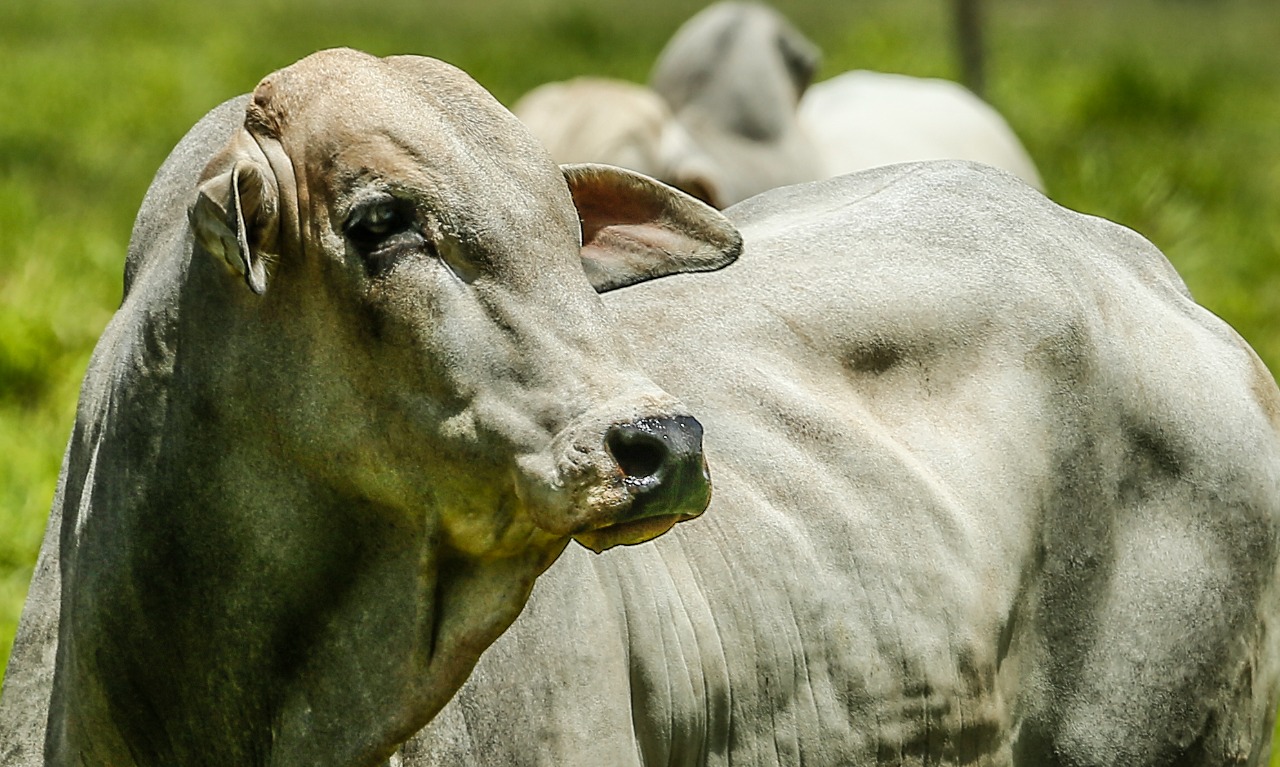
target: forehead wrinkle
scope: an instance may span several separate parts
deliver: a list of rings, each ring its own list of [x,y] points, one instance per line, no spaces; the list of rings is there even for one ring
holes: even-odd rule
[[[433,146],[423,141],[405,138],[389,130],[382,129],[361,134],[333,149],[332,159],[327,168],[317,166],[321,182],[333,187],[331,192],[339,210],[333,212],[340,216],[349,215],[348,206],[357,205],[363,191],[371,187],[385,193],[412,200],[427,210],[441,233],[480,249],[497,247],[491,224],[483,217],[484,206],[468,203],[465,192],[469,185],[459,175],[461,169],[454,160],[465,147]]]
[[[477,129],[476,120],[443,118],[434,112],[436,94],[423,94],[429,106],[419,111],[423,117],[407,125],[401,120],[378,125],[349,144],[354,150],[368,149],[371,157],[384,161],[382,177],[390,190],[399,188],[417,195],[424,191],[430,196],[422,201],[431,207],[443,231],[472,247],[481,258],[485,252],[528,247],[532,240],[528,233],[529,219],[533,216],[542,227],[548,222],[535,214],[547,204],[535,195],[523,177],[524,167],[513,161],[508,147],[492,144],[483,128]]]
[[[422,185],[430,185],[439,174],[434,171],[440,155],[413,146],[385,132],[378,131],[362,134],[341,143],[328,155],[334,159],[329,164],[334,171],[353,180],[364,178],[377,179],[388,186],[411,188]]]
[[[279,113],[283,142],[306,155],[305,183],[329,188],[331,196],[349,194],[355,190],[338,188],[359,179],[362,167],[388,187],[431,196],[424,202],[434,208],[443,229],[459,233],[482,250],[495,252],[546,245],[567,247],[576,243],[579,229],[571,208],[558,209],[552,202],[558,194],[569,204],[568,190],[549,186],[560,180],[557,167],[517,120],[471,80],[437,63],[403,63],[347,53],[320,56],[313,66],[283,70],[259,96]],[[332,196],[326,204],[341,205],[341,199]]]

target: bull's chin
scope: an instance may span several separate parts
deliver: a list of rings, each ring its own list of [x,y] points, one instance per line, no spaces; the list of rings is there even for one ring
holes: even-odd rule
[[[667,532],[679,522],[693,518],[697,515],[670,514],[649,517],[628,522],[619,523],[595,530],[574,535],[574,540],[597,554],[619,545],[632,545],[649,541]]]

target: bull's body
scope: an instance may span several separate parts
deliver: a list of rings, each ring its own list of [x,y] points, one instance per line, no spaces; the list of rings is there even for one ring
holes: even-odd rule
[[[671,277],[609,295],[609,308],[658,382],[694,407],[707,425],[707,456],[716,468],[716,494],[706,516],[653,543],[600,558],[571,550],[538,585],[522,616],[483,658],[457,698],[403,752],[406,765],[568,765],[1265,765],[1277,683],[1275,636],[1280,396],[1263,364],[1229,327],[1194,302],[1164,256],[1127,229],[1062,209],[1002,172],[946,163],[889,168],[763,195],[726,212],[745,235],[744,256],[722,273]]]

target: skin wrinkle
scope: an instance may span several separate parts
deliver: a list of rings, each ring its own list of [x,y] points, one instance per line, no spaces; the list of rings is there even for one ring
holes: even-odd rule
[[[850,570],[862,593],[861,605],[871,605],[876,603],[871,599],[870,591],[867,586],[867,577],[861,564],[855,557],[851,562]],[[872,735],[877,738],[884,728],[884,714],[883,707],[873,707],[875,719],[875,725]],[[864,619],[870,617],[864,613]],[[868,623],[871,621],[863,621]]]
[[[782,750],[777,740],[779,728],[778,716],[780,695],[777,689],[781,682],[779,678],[781,669],[776,666],[767,666],[767,671],[762,675],[763,701],[767,706],[771,723],[769,730],[771,736],[770,741],[773,745],[774,763],[782,763]],[[755,657],[772,657],[763,653],[759,650],[763,641],[771,645],[775,645],[777,641],[772,632],[764,631],[755,631],[753,635],[753,644],[756,649]],[[776,618],[776,613],[770,609],[760,613]]]
[[[710,738],[706,736],[714,722],[712,694],[708,673],[705,669],[701,675],[703,712],[702,710],[703,734],[701,740],[699,758],[704,764],[709,757]],[[682,566],[682,576],[686,570],[691,577],[680,580],[688,585],[700,586],[701,579],[685,549],[683,540],[675,536],[673,548],[679,552]],[[687,599],[683,596],[685,592],[681,591],[680,603],[686,612],[686,616],[692,628],[695,624],[687,609]],[[694,628],[694,635],[696,657],[706,657]],[[718,645],[719,657],[723,661],[723,647]],[[696,592],[699,599],[703,598],[700,587]]]
[[[778,719],[779,709],[775,706],[770,706],[769,710],[771,725],[769,730],[772,736],[772,740],[774,757],[773,762],[778,765],[783,763],[783,750],[778,741],[779,733],[780,729]],[[771,679],[767,675],[766,680]]]
[[[674,606],[680,608],[683,621],[680,625],[688,626],[693,643],[693,654],[687,653],[678,630],[676,634],[677,641],[681,646],[681,652],[677,657],[686,671],[685,679],[688,683],[687,692],[691,700],[696,701],[697,696],[693,688],[693,682],[688,663],[684,660],[690,657],[701,657],[698,646],[697,635],[693,628],[693,623],[681,592],[677,591],[677,595]],[[659,551],[659,560],[662,564],[673,584],[678,580],[674,575],[665,548]],[[697,740],[701,742],[704,750],[706,741],[705,733],[707,724],[704,712],[704,718],[697,730],[700,735]],[[704,710],[705,713],[706,683],[705,674],[700,675],[703,690]],[[672,764],[676,764],[676,754],[672,753]],[[675,722],[671,722],[673,730],[679,725]],[[678,621],[673,620],[671,625],[675,625]],[[672,706],[673,714],[676,707]]]
[[[680,756],[678,745],[679,741],[675,736],[678,731],[674,716],[680,708],[677,702],[676,689],[679,680],[675,679],[668,664],[662,664],[662,671],[665,684],[668,720],[663,724],[668,733],[668,743],[673,745],[667,755],[668,765],[675,765]],[[678,651],[683,650],[678,629],[675,624],[671,603],[667,603],[660,608],[665,612],[663,626],[669,628],[671,632],[670,640],[663,631],[663,658],[682,657],[681,652],[671,653],[672,646]]]
[[[721,630],[722,618],[712,611],[711,615],[712,625],[715,629],[714,634],[717,639],[718,658],[726,669],[729,662],[728,655],[721,637],[729,634]],[[728,574],[733,584],[732,591],[740,593],[739,581],[735,569],[731,566],[726,552],[721,546],[710,549],[718,556],[722,565],[719,572]],[[733,689],[731,685],[726,685],[725,693],[726,719],[726,738],[730,744],[733,739]],[[695,583],[705,583],[705,577],[698,568],[695,559],[689,558],[689,564],[695,574]],[[721,523],[717,517],[705,520],[704,524],[715,525],[718,533]],[[709,738],[706,749],[711,747]],[[723,540],[723,536],[718,534],[717,538]],[[730,468],[721,471],[732,471]],[[708,699],[708,705],[712,702]]]
[[[759,623],[754,619],[756,615],[768,614],[758,610],[752,610],[748,613],[751,618],[748,631],[750,642],[751,651],[748,667],[757,668],[761,666],[760,659],[762,655],[760,651],[761,633]],[[770,722],[774,721],[773,709],[769,695],[770,681],[769,670],[765,669],[756,681],[757,687],[751,691],[759,696],[768,706]],[[748,602],[753,603],[759,602],[759,592],[753,589],[746,589],[749,595]],[[758,754],[759,745],[757,740],[753,738],[751,744],[753,754]],[[758,755],[754,758],[758,762]]]
[[[808,693],[810,702],[812,702],[812,691],[807,684],[807,668],[804,663],[804,643],[799,631],[797,630],[791,641],[792,683],[801,688],[798,692],[799,696],[792,694],[793,710],[800,707],[796,698]],[[804,761],[798,724],[801,717],[794,714],[790,719],[790,727],[794,748],[788,750],[794,754],[793,758],[802,766]],[[789,610],[788,614],[792,626],[798,628],[794,612]]]
[[[693,680],[694,672],[687,660],[701,656],[699,640],[684,592],[676,591],[671,610],[679,610],[678,617],[673,613],[671,625],[686,628],[690,634],[693,652],[689,653],[678,627],[675,634],[681,649],[680,654],[668,660],[666,668],[670,669],[674,663],[684,670],[685,691],[689,697],[691,717],[680,743],[688,743],[691,732],[695,736],[701,756],[705,758],[707,724],[706,704],[707,696],[707,680],[705,672],[698,674],[701,690],[701,697]],[[684,583],[686,589],[697,589],[697,579],[684,577],[689,574],[683,551],[676,540],[670,557],[665,549],[659,553],[659,561],[663,570],[666,584]],[[687,759],[688,751],[676,749],[672,752],[670,764],[682,764],[677,758],[677,753],[682,753]],[[700,717],[695,708],[700,696],[703,703]],[[679,561],[680,567],[676,568],[671,566],[671,555]],[[672,714],[677,713],[677,707],[672,705]],[[675,728],[679,725],[673,721],[671,726]]]
[[[800,688],[791,697],[791,706],[793,713],[800,702],[797,698],[803,698],[806,694],[813,716],[809,717],[816,720],[818,711],[812,686],[808,679],[808,667],[806,659],[804,634],[800,629],[794,609],[789,599],[786,606],[791,628],[795,630],[783,647],[790,651],[792,683]],[[793,715],[790,720],[795,746],[795,757],[802,765],[804,760],[803,754],[802,740],[799,735],[798,724],[800,717]],[[807,536],[798,536],[802,544],[809,544],[810,540]],[[804,545],[805,553],[815,559],[810,552],[812,545]]]
[[[931,709],[928,701],[929,686],[925,684],[924,691],[920,694],[922,707],[925,717],[923,722],[925,742],[929,742],[931,727],[929,717]],[[898,446],[894,451],[899,453],[899,458],[910,464],[914,462],[915,458],[912,454]],[[908,739],[899,735],[899,757],[904,759]],[[899,645],[902,651],[901,657],[907,657],[906,647],[901,635],[901,626],[897,627]],[[953,509],[961,508],[954,498],[950,498],[944,505]],[[940,491],[946,496],[945,486],[935,483],[931,483],[931,489]],[[929,472],[928,468],[920,463],[913,467],[927,476]],[[789,328],[803,336],[807,336],[792,322],[787,322]],[[904,678],[911,679],[911,671],[909,667],[904,665],[903,670]],[[864,417],[874,418],[870,413],[864,412]]]
[[[901,667],[901,673],[900,680],[911,680],[912,676],[909,661],[910,657],[903,637],[901,623],[891,620],[897,642]],[[906,755],[905,749],[906,739],[899,733],[895,733],[897,754],[900,762],[904,762]],[[902,690],[895,690],[895,697],[901,697]],[[890,591],[886,588],[886,593]]]
[[[928,687],[926,684],[925,691],[925,697],[922,698],[922,710],[925,712],[926,718],[924,723],[926,742],[928,742],[930,724],[928,720],[929,711],[927,695]],[[895,452],[900,453],[900,457],[904,458],[909,463],[915,460],[910,453],[899,446],[895,448]],[[901,626],[895,626],[898,633],[898,641],[903,650],[902,657],[907,657],[907,655],[901,633]],[[907,738],[899,734],[900,759],[904,753],[907,743]],[[788,327],[806,337],[806,340],[812,342],[803,331],[800,331],[793,322],[787,322]],[[949,502],[943,505],[954,509],[959,507],[952,498]],[[909,667],[904,666],[903,671],[905,678],[910,678],[910,671]],[[928,470],[922,466],[917,466],[916,468],[923,471],[927,474]],[[935,483],[931,483],[934,489],[939,489],[942,487]]]
[[[645,685],[636,684],[636,671],[644,672],[644,667],[628,659],[627,667],[630,671],[631,693],[632,722],[644,723],[644,728],[636,732],[636,743],[640,746],[641,763],[649,763],[653,746],[649,737],[652,726],[650,719],[653,704],[646,698],[637,697],[637,691],[644,692]],[[623,612],[627,616],[625,625],[632,626],[631,613],[631,601],[627,597],[627,589],[621,589]],[[627,643],[628,656],[638,656],[633,646],[636,636],[641,636],[640,631],[627,631],[626,636],[631,641]],[[659,631],[658,638],[660,652],[658,657],[667,658],[666,646]],[[669,755],[661,762],[669,762]]]
[[[682,605],[687,601],[683,594],[690,589],[701,596],[700,584],[705,583],[704,576],[691,558],[686,556],[681,560],[692,576],[688,583],[677,594]],[[703,706],[704,726],[709,726],[710,722],[717,721],[712,715],[713,698],[709,693],[709,675],[705,669],[702,676],[704,693]],[[732,739],[732,689],[724,690],[728,698],[726,702],[728,717],[726,723],[728,731],[728,738]],[[710,756],[712,744],[707,736],[709,729],[701,739],[701,758],[706,759]],[[719,571],[736,580],[736,573],[722,552],[716,550],[722,557],[723,567]],[[727,658],[727,654],[723,644],[717,644],[719,667],[722,667]],[[684,549],[679,538],[672,538],[673,546],[683,553]],[[703,524],[718,526],[722,522],[710,520],[703,520]],[[666,553],[662,552],[662,560],[666,563]],[[717,639],[722,635],[717,630],[715,634]],[[689,618],[689,611],[684,614]],[[695,642],[698,635],[694,634]],[[696,649],[701,646],[695,644]]]
[[[966,751],[977,754],[978,750],[977,733],[976,728],[971,730],[966,727],[966,717],[967,701],[960,700],[955,707],[959,724],[959,735],[956,752],[960,758],[964,758]],[[963,689],[965,680],[959,677],[958,673],[951,681],[953,686],[957,689]],[[958,668],[960,663],[955,657],[955,647],[951,645],[952,669]],[[949,631],[953,629],[950,620],[948,624]],[[964,748],[966,741],[968,741],[970,747]]]
[[[637,765],[644,764],[643,740],[635,725],[639,720],[633,669],[635,668],[631,655],[631,644],[622,641],[623,665],[628,671],[627,688],[629,693],[627,697],[628,715],[626,720],[631,726],[631,743]],[[604,584],[608,586],[615,599],[621,608],[617,612],[621,617],[620,636],[629,637],[634,635],[630,629],[631,619],[627,601],[619,581],[614,572],[600,569],[601,560],[597,557],[591,560],[592,571],[598,574]]]
[[[669,713],[671,701],[670,679],[664,666],[657,666],[662,673],[660,679],[654,679],[653,666],[641,666],[642,679],[645,683],[641,690],[647,694],[640,707],[646,726],[642,740],[646,757],[645,762],[669,765],[674,755],[670,750],[671,740],[670,733],[661,733],[661,727],[670,727],[670,721],[659,721],[656,716],[665,708]],[[664,628],[668,625],[667,617],[655,597],[649,604],[658,620],[654,634],[659,650],[658,658],[665,659],[671,657]],[[656,688],[661,688],[661,692],[657,692]]]

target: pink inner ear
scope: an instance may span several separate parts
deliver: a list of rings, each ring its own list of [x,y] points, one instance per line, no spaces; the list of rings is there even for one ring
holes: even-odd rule
[[[570,189],[581,220],[584,248],[596,242],[602,229],[612,229],[627,240],[647,241],[660,231],[662,204],[652,196],[633,188],[624,180],[609,179],[593,174],[583,174]],[[657,230],[651,233],[644,231],[648,229]]]
[[[603,262],[628,262],[638,266],[645,261],[656,261],[689,250],[689,238],[651,222],[633,224],[625,223],[600,223],[589,236],[584,229],[583,257]]]

